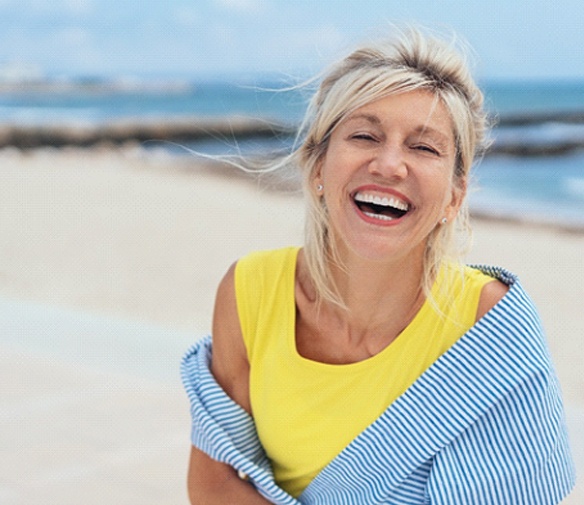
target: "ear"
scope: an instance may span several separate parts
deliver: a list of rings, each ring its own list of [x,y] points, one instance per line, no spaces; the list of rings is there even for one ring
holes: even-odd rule
[[[324,160],[322,158],[318,160],[314,169],[312,180],[313,185],[316,186],[320,184],[323,184],[322,169],[323,164]]]
[[[463,203],[467,193],[467,182],[466,177],[462,179],[453,181],[451,192],[451,198],[445,209],[444,215],[450,223],[456,218],[457,214]]]

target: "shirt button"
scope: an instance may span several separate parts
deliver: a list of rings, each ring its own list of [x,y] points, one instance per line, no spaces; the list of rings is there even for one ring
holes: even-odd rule
[[[247,474],[240,470],[238,470],[238,476],[241,480],[248,481],[249,481],[249,476]]]

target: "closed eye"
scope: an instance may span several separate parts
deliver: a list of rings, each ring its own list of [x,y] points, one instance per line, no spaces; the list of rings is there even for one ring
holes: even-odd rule
[[[441,153],[435,148],[431,146],[423,144],[419,144],[421,145],[417,145],[413,146],[414,149],[433,154],[439,157]]]
[[[357,140],[362,140],[375,142],[377,140],[373,135],[366,133],[359,133],[351,135],[351,138]]]

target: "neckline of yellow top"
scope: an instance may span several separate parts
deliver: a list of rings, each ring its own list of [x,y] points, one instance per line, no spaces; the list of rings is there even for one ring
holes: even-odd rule
[[[380,351],[372,356],[356,362],[337,364],[318,361],[302,356],[298,350],[296,335],[296,324],[297,320],[296,313],[295,285],[296,279],[296,270],[300,248],[296,248],[290,261],[293,262],[293,268],[288,269],[288,273],[286,277],[286,284],[284,288],[287,297],[286,304],[289,308],[288,313],[290,324],[288,324],[286,337],[288,350],[291,357],[304,366],[318,367],[322,369],[336,370],[341,373],[349,369],[365,368],[372,365],[377,361],[385,360],[386,355],[399,352],[403,346],[407,345],[407,339],[408,335],[416,325],[417,321],[426,316],[433,309],[427,298],[420,308],[403,331],[391,342]],[[432,290],[432,294],[436,295],[436,289],[437,283],[435,280]]]

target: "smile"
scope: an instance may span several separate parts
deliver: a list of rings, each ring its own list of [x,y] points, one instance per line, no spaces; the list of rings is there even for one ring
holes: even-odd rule
[[[404,201],[395,196],[382,196],[364,191],[358,191],[353,197],[354,202],[360,211],[366,216],[373,219],[381,221],[392,221],[403,217],[410,209],[410,205]]]

